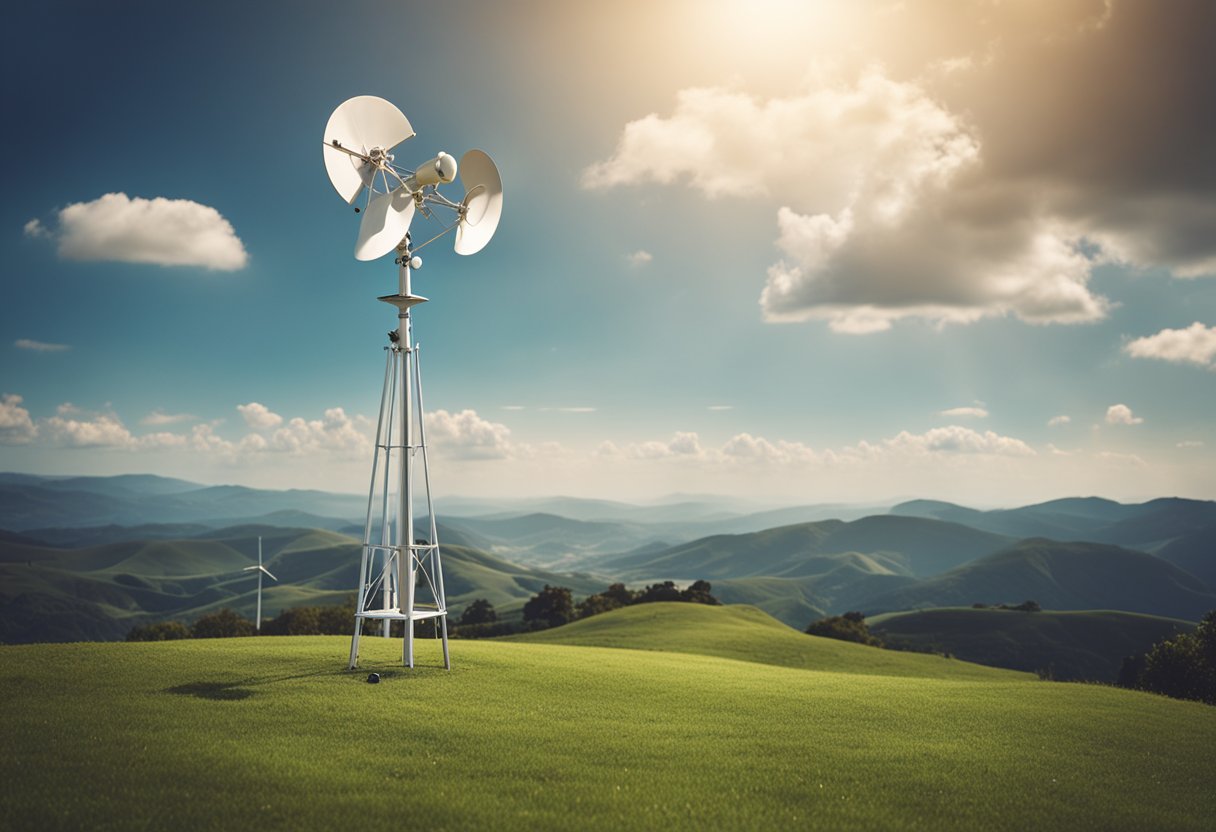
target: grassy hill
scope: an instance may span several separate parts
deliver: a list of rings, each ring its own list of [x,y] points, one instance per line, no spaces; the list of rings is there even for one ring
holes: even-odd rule
[[[360,554],[357,540],[325,530],[252,525],[203,532],[194,538],[138,540],[75,548],[61,548],[33,544],[18,537],[0,540],[0,642],[101,640],[121,638],[135,624],[172,618],[188,621],[226,605],[251,618],[256,608],[256,583],[243,568],[257,562],[257,537],[262,536],[266,565],[280,582],[266,581],[263,593],[263,614],[271,618],[284,608],[298,605],[341,603],[354,592]],[[581,595],[604,588],[598,580],[518,566],[473,548],[443,545],[442,552],[449,606],[456,611],[476,597],[486,598],[500,609],[516,607],[547,583],[570,586]]]
[[[623,608],[549,630],[509,637],[508,641],[690,653],[811,670],[830,670],[853,674],[1009,681],[1019,677],[1005,671],[931,655],[897,652],[831,639],[810,636],[790,628],[757,608],[742,605],[716,606],[674,602],[642,604]]]
[[[1121,610],[1197,621],[1205,612],[1216,607],[1216,598],[1202,581],[1163,560],[1144,553],[1108,545],[1087,543],[1063,543],[1042,539],[1030,539],[940,575],[871,599],[866,608],[870,613],[985,603],[1037,601],[1047,610]]]
[[[1145,653],[1154,643],[1195,627],[1195,622],[1115,611],[1033,612],[987,609],[951,608],[884,614],[867,620],[871,631],[883,638],[893,638],[927,649],[944,650],[961,659],[987,665],[1030,671],[1045,670],[1057,679],[1115,682],[1124,656]]]
[[[889,571],[913,575],[934,575],[973,559],[999,550],[1013,541],[1008,538],[953,523],[922,518],[879,515],[848,522],[832,520],[786,526],[745,534],[712,536],[686,543],[656,554],[632,555],[604,561],[599,568],[640,579],[720,579],[762,576],[802,576],[824,572],[816,557],[858,553],[878,558]]]
[[[5,709],[0,775],[6,785],[0,824],[5,829],[64,828],[234,830],[375,828],[406,824],[420,829],[806,829],[810,830],[955,829],[1206,830],[1216,809],[1210,774],[1216,764],[1216,721],[1206,706],[1111,688],[1045,683],[994,672],[989,682],[808,670],[701,655],[532,643],[460,642],[453,645],[453,671],[443,672],[434,641],[419,644],[420,670],[400,670],[400,642],[365,638],[361,673],[344,673],[347,640],[340,637],[270,638],[153,643],[0,647],[0,697]],[[379,686],[363,682],[369,669],[385,674]]]

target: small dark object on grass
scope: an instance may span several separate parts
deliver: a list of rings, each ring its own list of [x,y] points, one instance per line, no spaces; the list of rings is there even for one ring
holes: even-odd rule
[[[367,683],[371,684],[375,684],[380,682],[380,675],[377,673],[370,673],[367,679]]]

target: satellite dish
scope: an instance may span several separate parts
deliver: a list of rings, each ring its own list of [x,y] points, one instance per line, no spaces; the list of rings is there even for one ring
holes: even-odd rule
[[[342,103],[330,116],[323,138],[323,155],[328,176],[338,194],[362,216],[354,253],[358,261],[374,260],[398,248],[406,255],[397,259],[398,264],[414,262],[413,253],[455,230],[455,252],[464,255],[476,253],[486,246],[496,230],[502,211],[502,184],[498,170],[488,155],[478,149],[467,152],[458,165],[454,157],[441,151],[412,170],[396,165],[393,148],[415,135],[408,119],[390,102],[374,96],[357,96]],[[438,225],[438,232],[418,246],[411,246],[408,236],[415,213]],[[439,191],[456,179],[458,172],[466,193],[458,203]]]
[[[471,255],[483,249],[494,234],[502,214],[503,195],[501,178],[496,166],[487,154],[479,150],[470,150],[462,158],[459,166],[461,181],[466,190],[454,244],[455,251],[462,255]]]

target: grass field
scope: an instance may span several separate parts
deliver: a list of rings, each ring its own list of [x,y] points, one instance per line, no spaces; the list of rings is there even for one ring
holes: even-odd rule
[[[741,605],[719,607],[682,603],[653,603],[627,607],[552,629],[506,639],[537,643],[637,649],[699,654],[811,670],[826,670],[852,674],[1009,681],[1032,676],[931,655],[889,651],[848,642],[808,636],[789,627],[757,608]]]
[[[987,680],[813,670],[682,653],[514,642],[453,642],[453,671],[442,671],[436,642],[421,642],[419,670],[399,669],[400,642],[365,638],[361,672],[343,671],[348,642],[342,637],[264,638],[204,641],[16,646],[0,648],[0,699],[3,703],[0,828],[7,829],[566,829],[1209,829],[1216,806],[1216,709],[1112,688],[1040,682],[995,670]],[[363,681],[371,669],[385,674],[379,686]]]

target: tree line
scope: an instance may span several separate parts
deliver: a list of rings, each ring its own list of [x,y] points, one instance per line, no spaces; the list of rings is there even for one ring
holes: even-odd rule
[[[631,590],[621,583],[613,584],[603,591],[588,596],[575,605],[571,588],[546,585],[524,604],[522,622],[500,620],[492,604],[485,598],[473,599],[449,628],[449,636],[456,638],[482,638],[550,628],[626,606],[662,601],[675,601],[717,605],[721,603],[713,596],[709,582],[697,581],[681,590],[671,580],[647,586],[641,590]],[[226,607],[200,617],[190,624],[174,620],[137,625],[128,632],[126,641],[160,641],[193,638],[223,638],[253,636],[256,631],[255,622]],[[294,607],[282,610],[277,616],[262,623],[260,635],[344,635],[351,634],[356,602],[352,595],[344,604]],[[436,619],[415,621],[415,637],[436,637]],[[382,632],[381,621],[365,619],[362,626],[364,635],[376,635]],[[390,636],[404,636],[403,621],[391,622]]]

